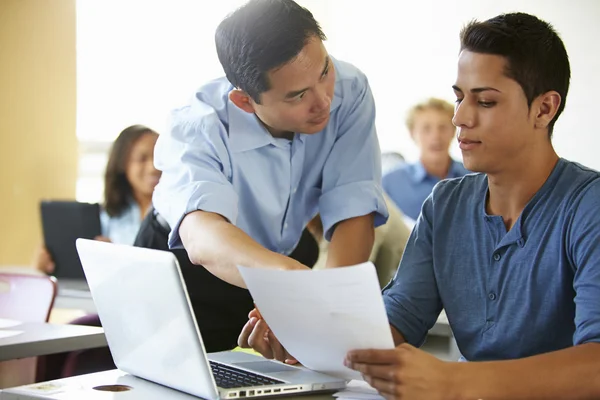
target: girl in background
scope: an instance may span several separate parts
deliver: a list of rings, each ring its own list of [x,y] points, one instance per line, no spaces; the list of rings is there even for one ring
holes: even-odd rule
[[[154,168],[153,159],[154,147],[159,134],[144,125],[133,125],[123,130],[112,145],[109,155],[104,178],[104,201],[100,214],[100,218],[102,235],[95,239],[121,244],[133,244],[142,221],[151,206],[152,193],[160,178],[160,171]],[[55,265],[45,246],[41,246],[36,253],[33,264],[39,270],[50,274],[54,271]]]

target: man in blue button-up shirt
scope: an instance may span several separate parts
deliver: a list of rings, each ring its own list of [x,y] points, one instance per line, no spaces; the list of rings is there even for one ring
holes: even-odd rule
[[[384,292],[384,300],[397,348],[389,351],[355,350],[347,356],[346,365],[362,372],[373,386],[389,399],[600,399],[600,173],[557,157],[551,142],[553,126],[564,107],[569,84],[570,68],[564,45],[551,26],[527,14],[507,14],[482,22],[471,23],[462,31],[457,80],[454,86],[457,102],[454,119],[466,168],[481,173],[441,182],[426,201],[407,246],[397,275]],[[412,346],[420,346],[444,307],[461,353],[469,363],[445,363]]]
[[[224,20],[216,31],[216,48],[227,77],[209,82],[198,90],[191,104],[173,112],[170,131],[159,138],[155,153],[155,164],[163,173],[152,200],[156,208],[172,227],[169,242],[171,247],[185,247],[191,260],[229,283],[244,287],[236,266],[294,269],[308,268],[287,256],[294,250],[306,225],[316,213],[320,212],[326,238],[331,241],[327,265],[333,267],[354,264],[368,260],[373,242],[374,227],[386,222],[387,210],[382,196],[380,154],[375,127],[375,105],[366,77],[356,67],[330,57],[323,45],[324,35],[310,12],[290,0],[252,0]]]

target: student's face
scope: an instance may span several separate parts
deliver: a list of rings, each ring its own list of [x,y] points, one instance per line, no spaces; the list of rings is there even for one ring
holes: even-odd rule
[[[413,139],[420,149],[422,156],[429,158],[447,158],[449,155],[448,151],[451,142],[454,138],[455,128],[452,122],[452,117],[447,113],[434,109],[426,109],[417,112],[414,118],[414,123],[411,135]]]
[[[458,75],[454,89],[457,99],[453,122],[458,128],[458,138],[466,169],[477,172],[497,173],[507,169],[516,169],[520,160],[527,160],[527,154],[535,150],[534,119],[530,112],[524,92],[518,83],[504,74],[506,60],[500,56],[461,51],[458,63]]]
[[[147,197],[152,195],[153,191],[159,180],[161,173],[154,166],[153,161],[154,147],[157,140],[157,135],[152,133],[146,133],[137,139],[134,143],[129,153],[126,168],[126,176],[128,181],[132,187],[135,196]]]
[[[334,91],[335,73],[333,64],[321,40],[314,38],[307,43],[295,59],[282,67],[268,73],[271,89],[261,94],[261,104],[250,101],[258,118],[265,124],[274,135],[286,132],[294,132],[312,134],[322,131],[329,121],[331,105]]]

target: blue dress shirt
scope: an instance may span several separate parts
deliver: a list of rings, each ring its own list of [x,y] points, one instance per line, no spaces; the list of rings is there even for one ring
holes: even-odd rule
[[[102,209],[100,213],[100,218],[102,235],[110,239],[112,243],[120,244],[133,245],[142,222],[141,211],[139,206],[135,201],[131,201],[125,209],[118,215],[110,217],[106,211]]]
[[[421,345],[427,332],[434,324],[440,312],[444,308],[461,353],[467,360],[474,361],[521,358],[589,342],[600,342],[600,173],[561,158],[545,183],[528,203],[510,231],[507,232],[501,216],[488,215],[485,210],[488,183],[486,174],[471,174],[464,177],[440,182],[423,206],[423,211],[409,240],[397,274],[384,291],[384,301],[390,321],[412,345]]]
[[[310,135],[296,133],[292,140],[272,137],[254,114],[246,113],[231,102],[227,96],[234,87],[224,78],[213,80],[198,90],[191,104],[173,112],[170,132],[160,135],[155,148],[155,166],[163,172],[152,201],[158,212],[166,218],[172,228],[169,240],[170,247],[181,247],[178,231],[182,219],[188,213],[199,210],[220,214],[269,250],[290,254],[297,244],[303,230],[310,219],[320,211],[326,237],[330,239],[334,225],[343,220],[376,212],[375,226],[385,223],[388,214],[382,194],[380,153],[375,126],[375,106],[366,76],[350,64],[335,60],[336,77],[329,122],[321,132]]]
[[[423,203],[440,179],[427,173],[421,162],[402,164],[385,174],[382,179],[382,185],[384,190],[405,215],[416,221],[420,213]],[[452,160],[448,173],[447,178],[455,178],[460,177],[469,173],[459,161]]]

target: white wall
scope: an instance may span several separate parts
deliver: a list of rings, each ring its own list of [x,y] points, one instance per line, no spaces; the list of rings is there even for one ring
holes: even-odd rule
[[[309,8],[321,23],[329,39],[326,45],[335,57],[349,61],[361,68],[369,77],[378,107],[377,125],[382,149],[399,151],[411,160],[417,155],[403,124],[406,110],[414,103],[432,95],[454,101],[450,85],[454,84],[459,29],[472,18],[485,19],[503,12],[525,11],[550,21],[561,34],[571,58],[572,80],[566,109],[556,126],[554,142],[560,155],[600,170],[600,157],[596,156],[600,143],[595,131],[596,93],[600,93],[600,46],[597,41],[600,36],[600,0],[433,0],[405,1],[299,0],[300,4]],[[241,0],[157,0],[108,0],[100,1],[78,0],[78,136],[81,141],[98,140],[110,141],[126,126],[136,123],[146,124],[158,130],[163,130],[167,112],[185,101],[203,81],[222,75],[214,47],[214,30],[223,16],[245,1]],[[461,156],[455,147],[452,153]]]
[[[408,2],[401,1],[373,0],[362,2],[362,6],[343,0],[325,0],[330,8],[339,10],[327,14],[330,19],[323,22],[330,39],[328,49],[336,56],[352,62],[363,70],[369,77],[378,107],[378,129],[382,149],[397,150],[412,159],[416,154],[403,123],[406,109],[423,98],[434,95],[453,101],[454,97],[451,88],[455,78],[457,53],[459,45],[458,35],[462,26],[473,18],[486,19],[505,12],[521,11],[533,14],[552,23],[564,41],[571,60],[572,78],[566,108],[556,125],[554,143],[559,155],[600,170],[600,136],[596,134],[597,95],[600,91],[600,23],[600,0],[423,0]],[[460,151],[454,146],[453,153],[460,157]]]

